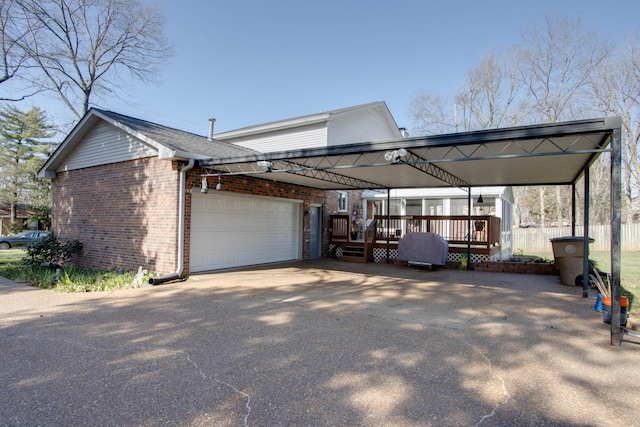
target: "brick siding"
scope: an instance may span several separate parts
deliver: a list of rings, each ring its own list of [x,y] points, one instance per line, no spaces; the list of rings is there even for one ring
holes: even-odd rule
[[[175,271],[177,250],[178,180],[179,175],[176,162],[160,161],[156,158],[147,158],[58,173],[52,184],[53,201],[52,212],[52,230],[62,239],[77,239],[84,244],[81,256],[75,257],[74,263],[81,268],[110,270],[118,267],[126,271],[136,271],[139,265],[152,271],[166,272]]]
[[[222,177],[223,191],[233,193],[289,199],[303,200],[303,216],[302,259],[308,259],[310,251],[310,217],[309,212],[312,204],[326,206],[326,191],[312,188],[271,181],[248,176],[229,176]],[[188,273],[190,254],[190,244],[191,192],[187,191],[186,195],[185,246],[185,273]],[[206,173],[202,170],[194,169],[188,173],[187,189],[199,189],[201,185],[201,180],[199,176]],[[323,215],[322,253],[326,253],[328,249],[328,215]],[[216,177],[208,177],[209,191],[214,191],[218,181]]]
[[[74,264],[81,268],[110,270],[118,267],[126,271],[134,271],[141,266],[157,274],[166,274],[174,272],[177,266],[178,199],[179,169],[183,164],[152,158],[147,158],[58,173],[52,182],[53,202],[52,213],[52,229],[62,239],[78,239],[84,246],[81,255],[74,258]],[[326,192],[308,187],[279,183],[247,176],[231,176],[223,178],[223,191],[262,196],[303,200],[303,259],[309,259],[310,223],[309,211],[312,203],[326,207]],[[192,169],[188,174],[185,202],[185,246],[184,273],[189,274],[191,209],[191,189],[200,187],[202,170]],[[326,253],[328,246],[328,216],[325,212],[323,216],[322,253]],[[214,191],[218,179],[211,177],[209,181],[210,191]]]

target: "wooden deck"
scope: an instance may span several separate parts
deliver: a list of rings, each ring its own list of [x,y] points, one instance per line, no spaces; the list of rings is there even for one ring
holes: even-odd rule
[[[330,235],[329,244],[332,249],[340,248],[340,252],[345,254],[341,259],[352,261],[357,257],[359,262],[368,262],[373,260],[374,251],[386,250],[397,251],[398,243],[404,234],[411,232],[434,232],[444,238],[449,243],[449,253],[467,253],[470,244],[472,254],[478,254],[488,258],[500,252],[501,219],[493,216],[458,216],[376,216],[364,230],[359,224],[350,224],[349,215],[331,215],[330,220]],[[469,243],[469,233],[471,233],[471,240]]]

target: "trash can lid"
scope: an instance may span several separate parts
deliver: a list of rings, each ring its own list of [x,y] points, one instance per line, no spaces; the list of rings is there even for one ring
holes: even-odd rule
[[[584,237],[582,236],[562,236],[564,237],[560,237],[552,238],[549,240],[552,242],[580,242],[584,241]],[[588,239],[590,243],[594,243],[595,239],[589,237]]]

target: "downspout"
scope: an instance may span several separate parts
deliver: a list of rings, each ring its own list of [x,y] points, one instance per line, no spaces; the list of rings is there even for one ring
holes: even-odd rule
[[[180,279],[182,275],[184,267],[184,240],[185,218],[185,206],[186,180],[187,172],[193,168],[195,163],[195,159],[190,159],[187,165],[183,166],[180,170],[179,187],[179,210],[178,215],[178,253],[177,268],[175,273],[167,275],[149,279],[149,285],[156,285]]]

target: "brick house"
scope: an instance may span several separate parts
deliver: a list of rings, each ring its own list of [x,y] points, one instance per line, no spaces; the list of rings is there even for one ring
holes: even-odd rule
[[[350,108],[266,124],[217,135],[201,136],[112,112],[93,108],[82,118],[40,170],[37,176],[52,179],[52,229],[61,239],[77,239],[83,243],[83,251],[74,263],[80,268],[136,270],[140,266],[160,275],[181,276],[196,272],[273,262],[320,257],[327,249],[327,215],[338,209],[338,193],[246,175],[213,176],[197,165],[199,160],[257,155],[277,146],[275,141],[287,141],[286,146],[291,149],[302,146],[334,145],[370,137],[375,134],[387,139],[399,137],[399,132],[384,103],[373,103]],[[349,210],[358,203],[359,191],[349,191],[349,204],[342,208]],[[219,184],[223,191],[214,191]]]
[[[16,221],[21,228],[29,228],[40,229],[40,224],[35,223],[29,224],[25,224],[28,220],[35,212],[33,208],[21,204],[16,207]],[[11,220],[11,207],[7,204],[0,204],[0,235],[6,236],[12,234],[10,230]]]

